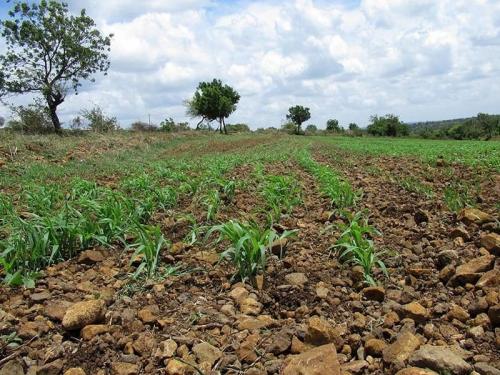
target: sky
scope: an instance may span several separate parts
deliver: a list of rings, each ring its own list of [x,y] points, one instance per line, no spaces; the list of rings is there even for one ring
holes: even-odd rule
[[[292,0],[288,1],[174,0],[68,0],[72,12],[85,7],[103,33],[113,33],[110,58],[111,67],[107,77],[98,76],[95,83],[86,83],[77,97],[70,94],[60,108],[61,119],[68,122],[84,108],[99,105],[109,114],[117,117],[124,128],[136,120],[159,122],[168,117],[194,124],[198,121],[186,117],[183,102],[191,97],[199,82],[219,78],[236,89],[242,95],[237,109],[227,122],[244,122],[255,128],[282,125],[289,106],[302,105],[310,107],[312,116],[309,122],[323,129],[328,118],[337,118],[344,127],[351,122],[367,125],[370,115],[393,113],[408,122],[466,117],[482,112],[500,114],[500,0]],[[0,16],[4,17],[8,5],[0,5]],[[0,115],[8,116],[7,108],[0,108]],[[0,53],[5,49],[0,41]]]

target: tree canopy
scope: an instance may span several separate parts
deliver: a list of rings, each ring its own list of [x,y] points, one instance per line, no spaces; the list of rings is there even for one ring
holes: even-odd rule
[[[334,119],[329,119],[326,124],[326,130],[330,132],[339,133],[343,130],[340,126],[338,120]]]
[[[401,136],[405,136],[409,134],[409,129],[407,125],[401,122],[398,116],[392,114],[388,114],[385,116],[380,116],[375,115],[370,117],[371,123],[367,128],[367,132],[372,135],[379,136],[388,136],[392,137]]]
[[[72,88],[76,93],[83,80],[92,79],[93,75],[99,72],[106,73],[110,65],[108,57],[112,35],[104,36],[96,27],[94,20],[83,10],[77,15],[70,14],[67,3],[54,0],[43,0],[39,2],[16,1],[9,13],[10,18],[1,22],[2,34],[6,43],[6,53],[0,57],[0,96],[3,98],[9,94],[22,94],[29,93],[42,95],[46,102],[55,131],[60,133],[61,127],[56,108],[64,101],[68,91]]]
[[[300,134],[301,132],[301,127],[302,123],[310,119],[311,118],[310,109],[307,107],[297,105],[289,108],[289,112],[286,116],[287,119],[293,122],[296,126],[296,134]]]
[[[201,117],[201,121],[197,124],[197,130],[206,119],[209,122],[217,120],[219,123],[219,131],[228,134],[224,118],[228,118],[236,109],[241,96],[231,87],[222,83],[220,79],[214,79],[210,82],[200,82],[192,99],[187,101],[187,114],[194,118]]]

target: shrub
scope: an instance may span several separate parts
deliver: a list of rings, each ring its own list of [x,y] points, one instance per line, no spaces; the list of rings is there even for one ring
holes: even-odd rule
[[[398,116],[392,114],[388,114],[385,116],[380,116],[375,115],[370,117],[371,123],[367,128],[368,133],[372,135],[379,136],[391,136],[389,137],[405,136],[409,134],[409,126],[401,122]]]
[[[34,102],[36,103],[25,106],[12,107],[11,109],[16,118],[8,122],[7,127],[13,130],[31,134],[44,134],[53,132],[54,128],[49,113],[48,108],[39,102]]]
[[[119,129],[119,126],[116,117],[107,116],[99,106],[95,106],[95,107],[89,110],[83,110],[81,113],[82,117],[88,121],[88,126],[92,131],[101,133],[105,133]]]
[[[137,121],[133,123],[132,123],[130,128],[133,131],[143,132],[154,131],[158,130],[158,127],[156,125],[147,123],[141,121]]]

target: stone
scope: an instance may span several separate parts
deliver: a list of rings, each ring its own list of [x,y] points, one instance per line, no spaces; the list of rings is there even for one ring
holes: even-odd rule
[[[17,360],[12,360],[8,362],[1,368],[0,369],[0,375],[24,375],[24,370],[21,362]]]
[[[422,323],[420,322],[424,322],[428,319],[429,315],[428,310],[421,305],[420,303],[416,302],[411,302],[411,303],[403,305],[401,308],[401,313],[403,317],[412,319],[417,322]]]
[[[384,340],[376,339],[371,339],[367,340],[364,347],[367,354],[372,356],[375,357],[381,357],[385,348],[387,347],[387,345]]]
[[[397,372],[396,375],[440,375],[435,372],[431,370],[419,368],[417,367],[411,367],[403,369]]]
[[[335,346],[331,343],[326,345],[320,346],[298,355],[289,356],[284,362],[279,375],[322,375],[326,374],[333,375],[341,375],[341,368],[338,360]]]
[[[42,302],[51,298],[51,293],[47,291],[45,291],[38,293],[34,293],[30,295],[30,299],[34,302],[38,303]]]
[[[465,208],[458,214],[458,219],[468,225],[473,224],[477,224],[479,225],[484,223],[493,221],[493,217],[490,215],[478,209],[474,208]]]
[[[489,364],[484,362],[479,362],[474,365],[474,367],[475,371],[479,373],[481,375],[500,375],[500,369],[495,368]]]
[[[239,360],[246,363],[251,363],[255,361],[258,357],[257,352],[258,346],[260,339],[260,335],[256,333],[248,336],[240,345],[236,352]]]
[[[497,268],[489,271],[483,274],[477,282],[475,286],[481,288],[490,287],[500,287],[500,269]]]
[[[239,303],[248,297],[249,293],[244,287],[238,286],[231,290],[231,291],[229,294],[230,297],[237,303]]]
[[[111,365],[111,375],[136,375],[139,373],[139,369],[138,365],[130,363],[122,362],[113,362]]]
[[[86,375],[85,371],[81,368],[80,367],[76,368],[71,368],[65,371],[64,374],[65,375]]]
[[[305,342],[317,346],[327,344],[334,342],[337,336],[335,331],[329,322],[322,317],[314,316],[308,320],[307,330],[305,337]]]
[[[500,255],[500,235],[496,233],[490,233],[481,237],[480,243],[482,247],[483,247],[491,253],[495,255]]]
[[[43,366],[39,367],[36,373],[38,375],[59,375],[62,371],[64,364],[63,360],[59,359],[52,362],[44,364]]]
[[[462,358],[446,347],[428,345],[424,345],[412,354],[408,362],[413,366],[427,368],[442,373],[447,372],[458,375],[467,374],[472,370],[471,366],[466,362]]]
[[[256,286],[259,291],[263,290],[264,284],[264,276],[261,274],[255,276],[255,282]]]
[[[286,275],[285,274],[285,279],[288,284],[296,286],[303,286],[308,280],[307,276],[303,273],[291,273]]]
[[[462,238],[463,240],[468,241],[470,240],[470,236],[467,230],[462,226],[455,228],[450,232],[450,237],[453,239],[458,238]]]
[[[148,324],[154,323],[158,320],[159,308],[157,305],[152,305],[144,308],[138,311],[138,317],[143,323]]]
[[[438,268],[440,270],[449,265],[455,263],[458,259],[458,255],[456,251],[452,250],[444,250],[440,252],[439,252],[436,259],[436,264]]]
[[[286,237],[282,239],[276,240],[271,244],[270,249],[271,253],[281,258],[282,258],[285,253],[286,249],[288,245],[289,241]]]
[[[277,333],[277,334],[273,335],[271,339],[271,343],[267,346],[266,351],[274,354],[278,355],[287,351],[291,347],[292,334],[291,329],[284,328]]]
[[[260,315],[256,318],[245,315],[241,315],[237,321],[237,328],[240,330],[256,330],[264,328],[268,328],[277,324],[276,320],[274,320],[271,316],[267,315]]]
[[[480,278],[482,273],[486,272],[493,268],[493,264],[495,259],[495,255],[486,255],[475,258],[468,262],[457,267],[455,274],[450,282],[457,285],[463,285],[467,283],[476,283]]]
[[[105,333],[109,332],[109,326],[107,325],[87,325],[81,330],[80,335],[82,339],[88,341],[97,336]]]
[[[395,342],[388,346],[383,350],[383,358],[386,363],[405,362],[415,350],[417,350],[420,345],[420,340],[414,335],[408,331],[402,331],[398,336]]]
[[[199,362],[201,363],[205,362],[210,364],[210,367],[212,367],[216,361],[222,357],[223,353],[221,350],[206,342],[201,343],[197,344],[193,347],[192,351],[196,356]]]
[[[220,261],[220,255],[214,250],[212,251],[201,251],[193,256],[193,257],[201,262],[207,263],[211,265],[215,265],[216,263]]]
[[[134,352],[142,356],[150,356],[155,348],[157,344],[152,334],[148,332],[140,333],[138,337],[133,343]]]
[[[482,326],[475,326],[477,327],[473,327],[469,328],[468,333],[469,336],[475,339],[479,339],[483,337],[485,332]]]
[[[63,318],[62,323],[63,327],[67,330],[73,330],[80,329],[87,325],[93,324],[103,320],[105,312],[105,302],[102,300],[90,300],[76,303],[68,308]]]
[[[352,281],[356,282],[360,282],[364,280],[364,271],[362,267],[360,266],[353,266],[351,270],[351,277]]]
[[[32,338],[36,336],[40,336],[50,331],[50,328],[46,322],[42,320],[37,320],[21,323],[17,333],[20,337],[24,339],[28,339]]]
[[[364,373],[364,371],[369,365],[369,363],[365,360],[355,360],[342,364],[342,372],[344,373],[355,374],[359,374]]]
[[[500,325],[500,304],[496,304],[496,305],[490,307],[488,311],[488,316],[490,320],[493,327],[499,327]]]
[[[100,251],[92,250],[87,250],[82,252],[81,252],[78,259],[78,262],[82,264],[87,264],[89,265],[97,263],[104,261],[104,257],[102,253]]]
[[[262,304],[254,299],[249,297],[243,299],[240,304],[240,310],[243,314],[250,315],[257,315],[261,312],[262,308]]]
[[[315,293],[316,291],[316,296],[321,299],[325,299],[328,297],[329,291],[329,290],[324,282],[319,282],[316,284]]]
[[[62,322],[63,319],[66,312],[68,308],[72,305],[71,302],[63,301],[48,301],[45,307],[44,308],[44,315],[46,316],[53,321]]]
[[[164,358],[170,358],[174,356],[178,347],[177,343],[172,339],[167,340],[160,343],[156,353],[155,356],[163,359]]]
[[[166,369],[166,374],[169,375],[190,375],[194,373],[192,367],[176,359],[170,359],[167,364]]]
[[[385,298],[385,290],[383,287],[377,286],[370,286],[372,287],[367,287],[362,290],[362,294],[367,300],[371,300],[381,302],[383,302]]]
[[[428,222],[430,216],[428,211],[422,210],[420,209],[414,213],[414,219],[416,224],[420,224],[424,222]]]
[[[293,354],[299,354],[304,352],[307,350],[307,346],[300,340],[295,336],[293,336],[291,342],[290,352]]]
[[[449,320],[457,319],[458,320],[462,322],[466,322],[470,317],[469,313],[464,309],[460,306],[456,304],[451,304],[450,310],[448,311],[447,316]]]

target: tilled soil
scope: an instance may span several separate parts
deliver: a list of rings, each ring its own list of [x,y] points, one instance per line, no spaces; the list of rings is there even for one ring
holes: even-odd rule
[[[360,269],[340,264],[331,248],[339,234],[334,224],[339,220],[327,199],[321,196],[315,180],[292,161],[267,165],[265,171],[275,174],[296,174],[303,187],[303,204],[281,220],[276,230],[298,229],[297,236],[286,245],[284,257],[270,256],[265,275],[249,284],[232,283],[233,268],[217,257],[223,246],[208,241],[189,246],[181,242],[190,230],[189,223],[179,215],[170,213],[156,218],[165,234],[174,244],[163,256],[164,263],[180,267],[180,273],[144,283],[131,282],[129,275],[135,266],[129,264],[130,255],[119,248],[108,250],[97,248],[83,253],[77,258],[48,268],[34,290],[1,289],[0,334],[17,332],[25,344],[14,350],[0,347],[1,364],[18,368],[16,374],[60,374],[72,368],[81,368],[87,374],[307,374],[340,373],[329,370],[340,364],[344,374],[405,374],[466,373],[495,374],[500,367],[499,288],[500,279],[498,209],[491,203],[499,198],[490,176],[484,180],[479,216],[466,211],[464,218],[451,213],[440,200],[409,193],[382,175],[369,174],[361,165],[370,163],[397,176],[405,176],[408,171],[431,175],[426,166],[411,160],[363,158],[351,161],[348,168],[316,149],[314,155],[317,161],[332,165],[344,174],[354,187],[364,190],[357,209],[368,211],[371,224],[383,233],[375,239],[376,248],[387,251],[383,258],[390,274],[386,279],[379,270],[374,273],[382,286],[366,288]],[[259,217],[260,198],[251,183],[237,189],[235,198],[220,212],[220,219]],[[292,360],[332,343],[338,354],[305,362],[311,367],[302,369]],[[187,199],[176,208],[176,213],[191,213],[201,222],[204,214]],[[244,181],[254,170],[248,166],[239,166],[229,174],[231,178]],[[442,190],[439,169],[434,167],[429,183],[438,191]],[[435,371],[421,372],[415,368],[429,368]]]

